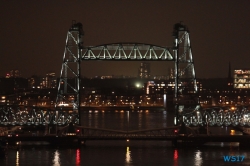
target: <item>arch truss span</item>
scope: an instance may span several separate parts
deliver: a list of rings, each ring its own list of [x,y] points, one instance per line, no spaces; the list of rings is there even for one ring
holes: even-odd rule
[[[56,108],[61,105],[65,105],[70,106],[80,114],[81,98],[81,61],[97,60],[120,61],[169,61],[173,62],[175,67],[171,70],[169,83],[175,87],[174,96],[174,102],[177,106],[186,104],[185,101],[190,100],[187,102],[195,104],[198,102],[197,97],[197,85],[195,75],[194,65],[191,48],[188,28],[180,23],[174,25],[174,46],[170,47],[158,46],[153,44],[135,43],[118,43],[106,44],[95,46],[83,46],[83,39],[84,34],[82,24],[73,22],[72,26],[67,33],[62,65],[60,76],[60,80],[58,86],[58,90],[56,102]],[[168,66],[165,70],[169,70]]]
[[[167,47],[163,47],[150,44],[136,43],[116,43],[112,44],[106,44],[97,46],[93,46],[87,47],[81,50],[83,51],[81,60],[108,60],[137,61],[135,60],[142,61],[148,61],[146,60],[153,61],[157,60],[164,61],[174,61],[173,52],[172,54],[171,48]]]

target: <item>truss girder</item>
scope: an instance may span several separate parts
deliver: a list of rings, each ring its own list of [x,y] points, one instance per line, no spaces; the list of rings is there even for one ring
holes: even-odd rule
[[[68,62],[65,62],[64,65],[75,75],[73,76],[78,76],[76,72],[71,68],[70,67],[68,64]]]
[[[5,126],[28,125],[67,125],[71,122],[78,123],[79,121],[79,116],[77,112],[70,110],[66,111],[66,110],[57,111],[49,109],[39,108],[29,108],[17,107],[5,106],[0,108],[0,126]],[[207,126],[205,125],[214,126],[239,126],[250,127],[250,111],[245,108],[233,110],[226,109],[220,108],[212,108],[214,109],[196,110],[192,111],[188,113],[184,113],[182,116],[183,122],[188,126]],[[134,131],[122,131],[103,129],[84,127],[86,131],[85,134],[89,132],[89,136],[98,136],[123,135],[121,136],[127,135],[136,137],[136,136],[140,135],[140,136],[144,135],[148,137],[151,136],[164,136],[173,134],[173,130],[168,129],[164,128],[156,129],[150,129]]]
[[[170,53],[171,48],[145,44],[130,43],[130,44],[119,43],[117,44],[113,44],[97,46],[87,47],[82,50],[83,51],[82,55],[82,60],[129,60],[138,60],[143,61],[152,60],[173,61],[174,61],[174,59],[171,52]]]
[[[35,108],[31,108],[11,107],[1,107],[0,110],[0,126],[8,126],[37,125],[67,125],[73,120],[76,124],[79,120],[79,118],[77,113],[76,112],[68,111],[58,111],[47,109]]]
[[[213,126],[250,126],[250,111],[245,108],[241,109],[233,110],[227,109],[227,110],[220,108],[216,108],[218,109],[213,109],[199,110],[189,113],[186,114],[182,116],[183,120],[184,123],[188,126],[208,126],[206,125]]]

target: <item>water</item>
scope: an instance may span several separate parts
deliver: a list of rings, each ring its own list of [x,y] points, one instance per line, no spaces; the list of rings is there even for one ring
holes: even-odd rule
[[[22,145],[18,151],[15,149],[9,149],[6,158],[0,159],[0,165],[19,166],[25,165],[26,166],[32,165],[39,166],[71,166],[73,165],[78,166],[82,165],[93,166],[99,165],[104,166],[122,165],[127,166],[135,166],[139,165],[148,166],[157,165],[174,166],[183,165],[187,166],[226,165],[250,165],[250,149],[240,149],[237,143],[212,143],[208,146],[197,148],[198,147],[177,149],[172,147],[170,142],[164,141],[87,141],[87,145],[77,148],[53,147],[46,145],[38,145],[38,143],[31,143],[28,145]],[[147,110],[130,112],[120,110],[106,111],[98,111],[92,110],[91,112],[87,111],[82,114],[82,122],[84,126],[103,128],[122,130],[134,130],[150,128],[159,128],[173,125],[173,114],[165,111],[145,111]],[[245,159],[241,162],[232,163],[228,162],[224,162],[223,155],[240,156],[245,156]],[[220,128],[219,128],[219,130],[225,130]]]
[[[106,110],[108,111],[100,110],[92,110],[82,113],[82,115],[81,122],[83,126],[93,127],[97,128],[101,128],[119,130],[125,130],[123,131],[132,130],[148,129],[153,128],[160,128],[174,125],[173,120],[173,115],[168,115],[172,117],[167,117],[167,111],[159,110],[150,110],[152,111],[146,110],[135,111],[117,110]]]

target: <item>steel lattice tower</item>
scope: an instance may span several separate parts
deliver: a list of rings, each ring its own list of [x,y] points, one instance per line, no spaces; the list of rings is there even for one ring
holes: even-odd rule
[[[64,49],[63,61],[61,70],[57,96],[56,101],[56,107],[60,104],[64,105],[69,103],[73,105],[73,109],[78,112],[79,115],[80,113],[80,101],[81,101],[80,97],[81,97],[80,93],[81,71],[81,61],[83,45],[83,41],[82,39],[84,34],[82,26],[82,24],[73,22],[73,23],[67,34],[66,40],[65,51]]]
[[[174,30],[173,34],[174,38],[174,47],[173,51],[175,59],[175,93],[176,119],[175,124],[179,124],[179,112],[182,111],[183,106],[181,106],[186,104],[185,101],[187,100],[193,102],[199,106],[199,102],[197,96],[197,90],[198,92],[196,78],[195,74],[194,63],[192,55],[190,40],[189,35],[189,31],[187,27],[179,23],[178,23],[174,25]]]

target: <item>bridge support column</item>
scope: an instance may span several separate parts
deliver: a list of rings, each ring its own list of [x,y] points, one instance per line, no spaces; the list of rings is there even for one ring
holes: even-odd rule
[[[73,110],[79,115],[78,124],[81,125],[81,114],[80,110],[81,102],[81,63],[82,59],[83,41],[84,32],[83,31],[82,24],[80,23],[76,23],[75,20],[72,24],[72,25],[67,34],[65,50],[64,52],[62,68],[61,69],[60,80],[58,84],[58,89],[55,108],[56,107],[58,107],[60,103],[62,104],[66,104],[71,105],[73,106]],[[61,87],[64,83],[64,89]],[[76,79],[71,79],[74,78]]]

